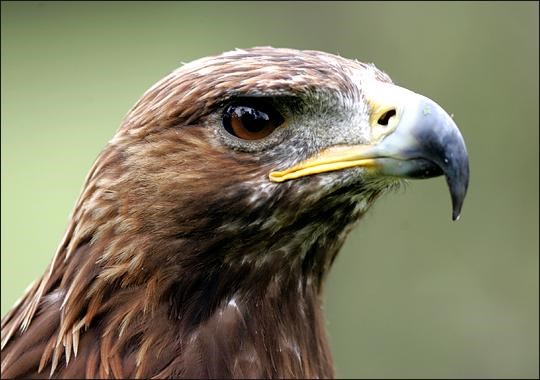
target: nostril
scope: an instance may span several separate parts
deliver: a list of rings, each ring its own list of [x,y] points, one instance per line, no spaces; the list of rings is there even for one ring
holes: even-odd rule
[[[380,125],[387,126],[391,118],[396,115],[396,111],[395,109],[391,109],[387,111],[380,116],[377,122]]]

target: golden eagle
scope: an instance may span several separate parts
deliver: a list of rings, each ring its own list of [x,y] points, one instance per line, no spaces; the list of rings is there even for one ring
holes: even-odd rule
[[[468,160],[464,141],[451,117],[434,101],[393,84],[389,77],[372,65],[321,52],[264,47],[233,51],[187,63],[151,87],[135,105],[91,168],[62,240],[49,267],[1,321],[2,377],[199,378],[327,378],[335,376],[321,309],[321,294],[326,276],[349,231],[379,196],[408,178],[426,178],[445,174],[451,195],[455,220],[459,215],[468,185]]]

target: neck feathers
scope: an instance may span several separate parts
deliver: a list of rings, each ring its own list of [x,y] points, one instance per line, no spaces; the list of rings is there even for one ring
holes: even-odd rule
[[[38,373],[69,377],[170,377],[333,377],[333,370],[321,309],[321,296],[324,279],[350,228],[375,198],[373,193],[363,207],[356,207],[346,191],[331,193],[320,202],[312,201],[308,194],[297,194],[306,201],[297,212],[290,212],[299,203],[298,199],[285,199],[292,189],[286,183],[261,193],[265,199],[251,198],[244,188],[235,186],[235,179],[223,178],[218,197],[200,196],[176,185],[169,187],[180,192],[156,203],[160,193],[136,183],[149,179],[126,170],[124,154],[110,146],[92,168],[65,236],[48,270],[2,321],[2,377],[32,376]],[[273,200],[281,202],[281,207],[267,207]],[[138,204],[137,196],[148,200]],[[196,202],[207,201],[204,207]]]

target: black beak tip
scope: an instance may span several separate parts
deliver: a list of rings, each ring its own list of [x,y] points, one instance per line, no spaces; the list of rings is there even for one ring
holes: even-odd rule
[[[452,217],[452,221],[456,221],[459,220],[461,213],[460,207],[455,207],[454,205],[453,210]]]
[[[461,213],[462,208],[467,191],[468,186],[469,176],[468,165],[466,165],[466,169],[460,177],[456,178],[452,176],[447,174],[447,181],[451,196],[452,202],[452,220],[455,221],[459,220]]]

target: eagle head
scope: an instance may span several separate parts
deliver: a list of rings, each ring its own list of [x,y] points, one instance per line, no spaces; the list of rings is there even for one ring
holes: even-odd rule
[[[334,375],[321,314],[321,292],[324,279],[348,232],[380,195],[407,179],[445,175],[452,199],[453,219],[458,218],[467,189],[469,170],[465,142],[451,117],[434,101],[396,85],[375,66],[321,52],[263,47],[237,50],[187,63],[152,86],[131,110],[90,171],[64,238],[47,272],[2,321],[3,369],[6,376],[46,370],[63,376],[166,377],[326,377]],[[41,344],[39,355],[27,356],[28,366],[21,366],[29,340]]]

